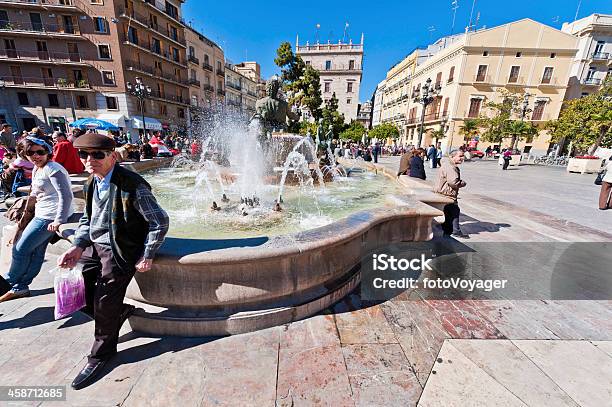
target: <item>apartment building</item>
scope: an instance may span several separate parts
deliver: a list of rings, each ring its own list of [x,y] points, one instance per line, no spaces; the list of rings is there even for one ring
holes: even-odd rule
[[[384,100],[384,94],[386,87],[386,80],[382,80],[377,86],[372,97],[373,101],[372,114],[372,128],[382,123],[382,116]]]
[[[189,69],[188,81],[190,86],[190,105],[195,108],[201,108],[210,109],[217,105],[223,105],[225,97],[225,73],[223,68],[225,65],[224,51],[215,43],[191,27],[186,27],[186,37],[188,49],[187,54]]]
[[[310,65],[318,71],[320,75],[322,98],[329,101],[334,93],[338,100],[338,111],[344,115],[346,123],[357,118],[360,88],[363,70],[363,34],[359,44],[347,43],[340,41],[336,44],[329,43],[309,45],[308,41],[303,47],[296,40],[296,54],[300,55],[306,64]]]
[[[97,117],[111,122],[136,136],[146,126],[147,130],[181,130],[185,128],[189,94],[186,53],[185,26],[180,17],[180,10],[183,0],[153,0],[143,1],[121,0],[94,1],[78,0],[0,0],[0,7],[0,87],[3,93],[0,103],[0,119],[10,122],[18,129],[30,130],[34,126],[65,130],[68,123],[83,117]],[[128,83],[135,83],[137,78],[152,91],[142,105],[145,118],[143,124],[141,107],[138,100],[128,92]]]
[[[373,106],[371,101],[367,101],[359,105],[358,113],[357,116],[356,121],[362,124],[367,130],[371,129],[372,115],[372,110]]]
[[[561,30],[566,33],[579,37],[578,52],[573,62],[570,73],[569,88],[567,94],[567,99],[577,98],[588,95],[600,89],[606,78],[610,77],[612,70],[612,15],[598,14],[594,14],[571,23],[564,23]]]
[[[245,62],[235,65],[230,63],[226,63],[226,106],[229,111],[238,112],[250,117],[255,111],[255,107],[258,96],[258,85],[261,81],[260,76],[260,66],[255,62]]]
[[[466,118],[477,118],[481,114],[489,114],[485,108],[487,101],[501,101],[500,91],[504,90],[527,98],[529,113],[523,118],[541,126],[547,121],[558,117],[566,91],[571,65],[578,48],[578,38],[529,19],[523,19],[505,25],[466,33],[416,67],[411,79],[407,124],[407,142],[417,144],[423,106],[418,102],[424,85],[429,78],[435,99],[425,110],[422,146],[432,144],[438,140],[431,134],[437,130],[443,130],[444,136],[441,140],[445,150],[462,145],[465,141],[460,129]],[[526,152],[546,153],[550,146],[548,133],[542,130],[537,137],[520,143],[519,148]],[[487,143],[481,143],[479,147],[486,148]]]

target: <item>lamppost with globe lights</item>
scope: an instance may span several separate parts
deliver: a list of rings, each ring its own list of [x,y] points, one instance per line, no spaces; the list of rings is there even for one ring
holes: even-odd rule
[[[422,92],[421,96],[414,98],[414,102],[422,105],[422,108],[420,124],[419,135],[417,144],[417,148],[421,147],[422,140],[424,128],[425,113],[427,106],[431,104],[435,99],[437,95],[437,89],[434,89],[431,85],[432,80],[429,77],[425,82],[425,83],[422,87]]]
[[[144,103],[146,99],[152,95],[152,89],[148,86],[143,83],[140,77],[135,78],[136,83],[127,82],[126,86],[129,94],[135,97],[139,100],[140,112],[142,117],[143,127],[143,136],[147,137],[146,136],[146,125],[144,113]]]

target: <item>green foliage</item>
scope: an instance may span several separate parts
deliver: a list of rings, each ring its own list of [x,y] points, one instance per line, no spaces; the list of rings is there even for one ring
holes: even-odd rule
[[[318,124],[313,122],[303,121],[299,123],[299,131],[298,129],[299,134],[304,135],[306,135],[309,131],[313,139],[316,135]]]
[[[538,132],[538,128],[531,123],[519,120],[510,120],[507,125],[505,130],[507,134],[512,136],[515,143],[519,140],[533,138]]]
[[[479,130],[480,120],[476,119],[465,119],[462,126],[460,126],[459,131],[462,136],[463,134],[464,141],[469,141],[473,138],[479,135],[480,129]]]
[[[363,136],[366,132],[366,128],[360,123],[356,121],[352,121],[348,127],[340,134],[340,139],[349,140],[356,142],[360,142]]]
[[[294,54],[290,43],[284,41],[277,50],[277,56],[274,61],[276,65],[280,67],[282,72],[281,78],[283,83],[283,89],[290,95],[289,104],[308,108],[312,116],[317,120],[322,117],[322,113],[321,109],[322,101],[320,86],[320,77],[318,72],[310,66],[307,66],[299,55]]]
[[[375,138],[379,140],[385,140],[389,138],[394,139],[399,137],[399,130],[394,124],[390,123],[383,123],[372,128],[369,133],[369,138]]]
[[[586,152],[593,153],[598,146],[612,148],[612,79],[608,79],[600,91],[578,99],[565,101],[558,119],[547,123],[546,127],[550,130],[552,142],[558,142],[562,141],[572,142],[574,147],[580,152]]]
[[[323,129],[324,129],[323,134],[327,132],[331,125],[333,129],[334,138],[338,138],[341,132],[346,128],[345,119],[343,114],[339,113],[338,108],[338,100],[334,92],[331,98],[325,104],[321,112]]]
[[[482,115],[478,120],[478,125],[482,130],[481,136],[483,141],[491,142],[500,144],[504,138],[508,137],[508,127],[512,121],[513,115],[520,117],[522,111],[523,95],[521,94],[508,92],[506,89],[499,92],[498,100],[502,102],[490,101],[485,104],[485,111],[487,114]],[[528,114],[531,110],[527,109],[524,114]]]

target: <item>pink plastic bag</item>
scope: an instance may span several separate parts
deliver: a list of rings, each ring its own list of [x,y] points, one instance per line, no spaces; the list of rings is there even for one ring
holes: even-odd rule
[[[55,311],[55,319],[58,320],[78,311],[86,305],[85,294],[85,286],[82,274],[82,267],[79,265],[72,269],[57,269],[55,273],[54,285],[56,302]]]

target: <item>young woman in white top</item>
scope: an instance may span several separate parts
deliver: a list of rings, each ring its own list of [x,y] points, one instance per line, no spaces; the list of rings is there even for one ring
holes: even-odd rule
[[[20,142],[21,146],[27,157],[34,165],[31,196],[36,197],[35,216],[26,227],[13,249],[11,267],[5,277],[13,289],[0,298],[0,302],[28,296],[30,295],[29,286],[40,271],[43,263],[47,245],[62,223],[66,223],[68,219],[73,213],[72,204],[73,197],[69,175],[61,165],[50,160],[52,156],[52,147],[44,141],[34,137],[29,136]]]

